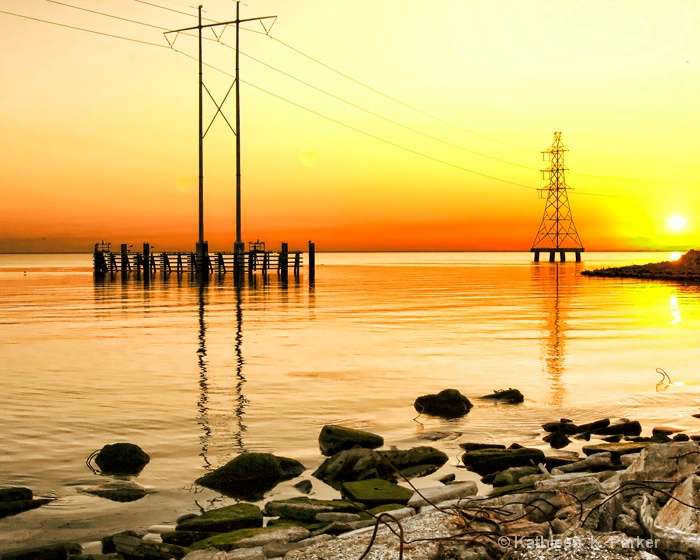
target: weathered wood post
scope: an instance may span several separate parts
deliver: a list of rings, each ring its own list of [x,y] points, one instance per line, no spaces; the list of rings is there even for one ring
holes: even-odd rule
[[[126,279],[129,268],[130,270],[130,265],[128,257],[128,249],[127,244],[121,244],[120,247],[121,272],[122,279]]]
[[[288,245],[287,241],[282,243],[281,251],[279,257],[279,269],[280,275],[283,281],[288,281]]]
[[[297,251],[293,254],[295,255],[293,269],[295,278],[299,278],[301,265],[301,252]]]
[[[143,262],[144,282],[147,283],[150,281],[150,244],[144,241],[143,248]]]
[[[309,257],[308,268],[309,282],[312,283],[315,281],[315,243],[309,240],[308,245],[308,251]]]

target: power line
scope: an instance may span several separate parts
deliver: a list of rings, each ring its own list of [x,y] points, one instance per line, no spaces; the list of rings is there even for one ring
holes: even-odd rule
[[[158,8],[168,11],[184,15],[191,17],[196,17],[194,14],[170,8],[163,6],[144,0],[132,0],[142,4],[147,5]],[[202,18],[204,20],[212,22],[215,21],[210,19]]]
[[[249,82],[241,80],[241,82],[256,89],[329,121],[374,139],[426,159],[467,172],[497,181],[532,190],[538,190],[538,188],[483,173],[455,164],[405,146],[363,130],[343,122],[293,101]],[[231,74],[217,67],[210,64],[204,63],[205,65],[230,77],[236,77]],[[174,51],[193,60],[197,61],[197,58],[182,51],[173,48]]]
[[[532,149],[520,146],[491,137],[474,131],[461,126],[404,102],[371,86],[344,73],[300,50],[269,34],[270,38],[304,57],[345,78],[369,90],[394,102],[432,119],[456,128],[473,135],[512,147],[527,150]]]
[[[74,26],[24,15],[6,11],[0,9],[0,13],[30,20],[58,26],[66,28],[114,38],[163,48],[167,48],[167,46],[160,44],[113,34],[102,32],[81,27]]]
[[[461,150],[502,163],[515,166],[534,171],[538,171],[538,169],[485,154],[448,141],[429,134],[389,118],[349,101],[277,68],[250,55],[241,52],[241,54],[254,61],[300,83],[361,111],[365,112],[373,116],[417,134],[430,139]],[[223,42],[219,41],[222,45],[231,49],[235,48]]]
[[[45,0],[48,2],[83,11],[100,15],[111,18],[152,28],[164,31],[168,29],[163,27],[162,27],[143,22],[109,14],[66,3],[55,0]]]

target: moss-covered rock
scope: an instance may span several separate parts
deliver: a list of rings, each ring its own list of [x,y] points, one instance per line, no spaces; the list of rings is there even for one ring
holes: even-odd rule
[[[200,485],[217,491],[233,498],[254,501],[262,499],[265,493],[275,487],[280,482],[298,476],[306,469],[301,463],[293,459],[277,456],[267,453],[243,453],[218,469],[199,478],[195,482]]]
[[[327,513],[331,512],[342,513],[357,513],[363,509],[358,504],[354,504],[345,500],[320,500],[302,497],[283,500],[274,500],[267,503],[264,508],[264,512],[266,516],[283,518],[306,522],[315,522],[317,513]]]
[[[493,480],[493,487],[515,485],[513,484],[518,484],[523,477],[532,475],[541,474],[540,470],[536,467],[530,466],[522,466],[518,467],[513,467],[497,473]]]
[[[582,451],[588,456],[598,453],[610,453],[613,462],[618,463],[621,455],[640,452],[653,442],[621,442],[619,443],[608,443],[583,446]]]
[[[248,529],[242,529],[217,535],[198,542],[193,543],[190,548],[194,550],[200,550],[210,548],[225,551],[229,551],[238,548],[260,546],[276,541],[285,542],[295,542],[301,540],[310,536],[310,532],[304,528],[292,526],[283,527],[277,526]]]
[[[263,518],[261,510],[256,505],[248,503],[239,503],[233,505],[220,508],[206,512],[196,517],[185,520],[177,525],[176,531],[199,531],[217,533],[229,532],[239,529],[261,527],[263,523]]]
[[[341,492],[344,496],[353,501],[362,503],[371,508],[385,504],[406,504],[413,494],[413,491],[388,481],[381,479],[372,479],[360,481],[343,483],[341,487]]]

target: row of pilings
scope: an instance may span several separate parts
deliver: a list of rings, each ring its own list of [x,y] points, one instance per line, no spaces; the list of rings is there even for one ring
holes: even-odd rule
[[[126,279],[132,274],[147,281],[160,273],[164,276],[174,274],[180,277],[187,275],[204,279],[213,274],[223,274],[232,273],[236,278],[246,274],[252,276],[259,272],[264,276],[276,273],[281,280],[286,281],[291,271],[295,278],[299,278],[303,264],[303,251],[290,251],[287,242],[282,242],[280,251],[267,251],[263,242],[250,242],[248,251],[215,252],[209,253],[207,246],[195,251],[154,251],[149,243],[143,243],[142,252],[132,252],[132,246],[121,244],[119,251],[111,251],[111,243],[102,242],[94,244],[93,263],[93,271],[96,278],[121,275],[122,279]],[[313,282],[315,278],[315,244],[309,240],[307,269],[309,282]]]

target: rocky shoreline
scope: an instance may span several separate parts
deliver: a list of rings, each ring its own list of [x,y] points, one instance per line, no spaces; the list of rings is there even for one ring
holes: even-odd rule
[[[262,502],[266,493],[282,480],[294,480],[307,469],[298,461],[265,453],[243,453],[219,469],[197,479],[196,483],[239,501],[234,504],[180,517],[173,523],[104,536],[99,550],[84,551],[80,543],[65,543],[0,553],[1,560],[175,559],[198,560],[329,560],[394,559],[428,560],[450,558],[477,560],[520,560],[573,558],[671,560],[700,557],[700,475],[700,436],[684,434],[672,428],[654,427],[650,436],[643,436],[639,421],[602,419],[581,424],[565,419],[542,423],[542,437],[550,449],[461,441],[460,466],[481,477],[482,491],[474,480],[456,480],[454,475],[440,477],[434,486],[417,488],[412,481],[436,472],[450,460],[446,454],[427,445],[404,450],[388,448],[380,435],[333,425],[324,426],[319,435],[319,449],[326,458],[312,476],[339,491],[340,499],[322,500],[309,497],[313,486],[308,479],[298,482],[299,497]],[[88,457],[110,480],[101,496],[118,501],[134,501],[143,497],[142,488],[124,476],[139,474],[150,458],[134,444],[113,444]],[[415,408],[420,412],[467,414],[474,405],[456,390],[451,389],[417,398]],[[0,489],[0,515],[14,515],[42,505],[46,500],[34,498],[27,488]],[[510,388],[481,398],[500,398],[505,406],[516,406],[522,395]],[[583,441],[583,455],[562,450],[576,439]]]
[[[696,282],[700,280],[700,250],[690,250],[678,260],[656,263],[650,263],[642,265],[634,265],[587,270],[583,270],[581,274],[586,276],[597,277],[631,278],[657,280],[676,280]]]

